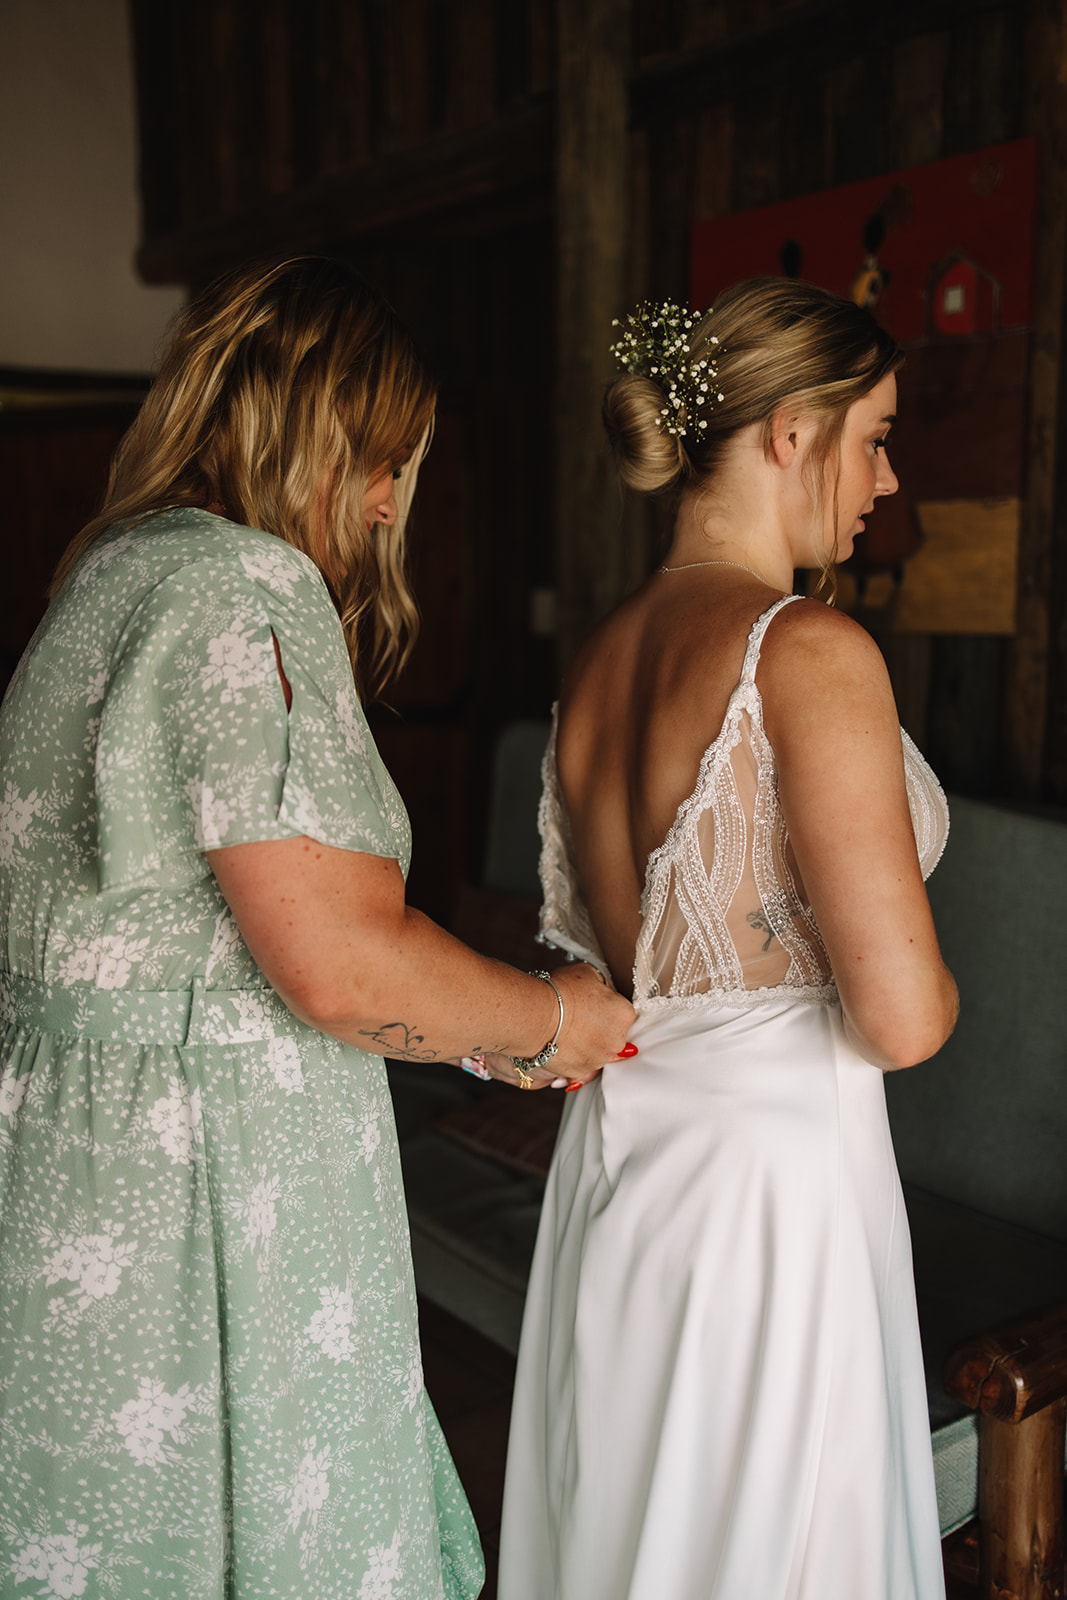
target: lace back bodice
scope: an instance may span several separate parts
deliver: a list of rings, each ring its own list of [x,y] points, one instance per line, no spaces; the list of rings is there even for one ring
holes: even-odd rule
[[[775,756],[764,730],[761,698],[755,679],[763,637],[774,616],[797,596],[785,596],[761,615],[752,627],[739,680],[729,700],[723,726],[701,760],[695,789],[679,808],[669,832],[647,864],[634,966],[634,1003],[640,1010],[655,1006],[752,1005],[783,997],[828,1003],[837,996],[830,966],[789,839],[779,800]],[[607,976],[607,968],[578,885],[569,826],[556,772],[556,718],[544,761],[541,809],[542,940],[595,963]],[[936,866],[947,836],[948,808],[935,776],[902,729],[908,796],[924,877]]]

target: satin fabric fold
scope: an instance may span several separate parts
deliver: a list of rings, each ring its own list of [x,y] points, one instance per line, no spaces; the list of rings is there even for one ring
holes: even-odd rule
[[[944,1596],[930,1442],[906,1218],[887,1123],[882,1075],[848,1046],[838,1007],[781,1001],[742,1011],[663,1011],[642,1015],[633,1034],[639,1057],[610,1068],[568,1104],[548,1188],[528,1298],[514,1405],[502,1534],[500,1600],[933,1600]]]

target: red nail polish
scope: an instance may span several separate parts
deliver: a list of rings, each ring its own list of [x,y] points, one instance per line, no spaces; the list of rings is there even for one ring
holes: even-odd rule
[[[629,1059],[638,1054],[638,1047],[631,1042],[627,1042],[618,1054],[617,1059]]]
[[[579,1090],[583,1087],[583,1083],[580,1081],[574,1081],[569,1083],[565,1092],[568,1093]]]

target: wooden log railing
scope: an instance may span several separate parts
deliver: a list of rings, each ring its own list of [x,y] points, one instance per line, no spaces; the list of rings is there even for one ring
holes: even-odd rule
[[[1064,1455],[1067,1414],[1067,1306],[1065,1302],[959,1344],[949,1357],[945,1370],[945,1391],[979,1413],[979,1593],[983,1600],[1063,1600],[1065,1593],[1064,1548]]]

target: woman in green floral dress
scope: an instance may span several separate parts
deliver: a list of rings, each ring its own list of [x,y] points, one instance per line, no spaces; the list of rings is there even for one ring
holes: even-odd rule
[[[193,302],[173,335],[151,394],[115,460],[107,504],[63,559],[52,604],[11,685],[0,721],[0,1062],[0,1595],[198,1600],[275,1595],[314,1600],[470,1600],[484,1575],[474,1524],[423,1388],[405,1211],[382,1055],[441,1062],[481,1049],[529,1058],[554,1031],[560,1002],[547,984],[476,956],[403,903],[410,837],[403,805],[373,746],[352,673],[373,690],[401,663],[414,610],[403,577],[403,521],[435,394],[389,308],[343,265],[310,259],[237,275]],[[579,965],[556,976],[568,1015],[552,1069],[494,1067],[512,1080],[585,1079],[620,1049],[632,1012]]]

